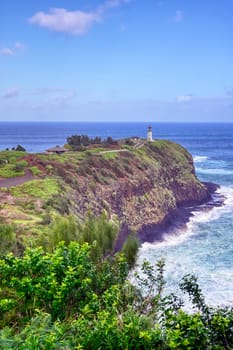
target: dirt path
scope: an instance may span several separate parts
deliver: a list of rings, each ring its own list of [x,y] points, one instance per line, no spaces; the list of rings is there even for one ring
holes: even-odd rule
[[[99,154],[114,153],[125,152],[129,150],[126,149],[117,149],[113,150],[101,151],[100,152],[95,154]]]
[[[32,173],[28,170],[26,170],[25,173],[25,175],[17,177],[9,178],[0,178],[0,188],[3,187],[11,187],[19,185],[24,183],[28,181],[30,181],[36,178],[36,177],[32,175]]]

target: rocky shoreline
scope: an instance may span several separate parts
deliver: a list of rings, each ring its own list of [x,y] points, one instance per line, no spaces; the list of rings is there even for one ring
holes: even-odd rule
[[[207,188],[208,192],[207,198],[200,201],[188,201],[178,206],[175,210],[171,210],[160,223],[148,225],[143,225],[137,233],[138,238],[140,243],[142,244],[146,242],[152,243],[153,242],[160,242],[164,240],[164,235],[171,234],[178,230],[185,229],[187,226],[187,224],[195,211],[203,211],[210,210],[215,207],[221,206],[224,201],[224,197],[220,195],[216,195],[216,191],[221,187],[217,184],[208,182],[201,182]],[[123,225],[120,231],[116,244],[115,249],[116,251],[120,250],[130,231],[127,225]]]

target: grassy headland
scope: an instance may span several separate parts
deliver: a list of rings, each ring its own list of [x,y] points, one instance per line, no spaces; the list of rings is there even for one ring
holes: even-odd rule
[[[95,216],[99,216],[103,211],[120,226],[119,245],[123,243],[128,233],[132,231],[139,233],[139,237],[143,239],[154,239],[151,234],[155,228],[167,223],[178,207],[187,203],[199,203],[207,199],[209,195],[208,191],[202,183],[196,178],[191,155],[181,146],[169,141],[157,140],[153,142],[137,142],[137,146],[125,144],[116,144],[84,147],[80,150],[71,150],[62,154],[28,154],[24,152],[6,151],[0,152],[1,167],[0,172],[2,178],[21,176],[30,172],[34,178],[17,186],[1,188],[0,195],[0,212],[2,223],[14,225],[17,236],[21,244],[25,245],[28,239],[32,243],[40,233],[44,234],[57,216],[73,215],[75,220],[83,222],[90,211]]]

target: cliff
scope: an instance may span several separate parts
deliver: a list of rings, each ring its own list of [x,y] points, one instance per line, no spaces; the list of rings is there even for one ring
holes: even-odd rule
[[[196,178],[192,156],[180,145],[167,141],[157,141],[146,144],[135,152],[127,151],[98,155],[91,155],[80,164],[81,175],[78,181],[78,188],[74,188],[73,196],[76,214],[84,217],[88,209],[96,215],[105,210],[111,215],[119,219],[121,228],[118,246],[122,244],[128,232],[133,231],[137,232],[142,242],[154,240],[161,229],[176,220],[177,209],[183,206],[200,204],[210,199],[209,189]]]
[[[165,227],[175,220],[177,211],[180,207],[202,203],[210,198],[210,191],[207,186],[199,181],[195,174],[192,156],[181,146],[169,141],[158,140],[153,142],[143,144],[137,149],[130,147],[118,150],[93,149],[85,152],[72,152],[62,155],[26,155],[23,159],[30,169],[38,169],[40,180],[31,180],[40,182],[42,194],[38,194],[36,201],[33,193],[27,190],[27,203],[30,203],[30,195],[34,196],[34,205],[39,216],[44,217],[45,207],[49,214],[49,205],[62,214],[71,213],[82,220],[90,212],[97,216],[104,210],[108,213],[110,218],[118,220],[120,224],[120,235],[117,245],[120,246],[128,232],[136,231],[142,241],[155,239],[161,227]],[[47,192],[47,188],[43,190],[43,180],[46,184],[52,179],[56,181],[57,187],[53,184],[54,190],[43,198],[43,193]],[[11,190],[11,204],[13,196],[17,196],[18,203],[25,191],[18,190],[24,186],[22,184],[16,192],[17,187]],[[37,193],[40,188],[37,183]]]

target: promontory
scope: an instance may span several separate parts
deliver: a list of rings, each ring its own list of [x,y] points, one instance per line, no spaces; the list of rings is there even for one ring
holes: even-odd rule
[[[48,228],[55,217],[72,215],[77,221],[83,221],[87,215],[98,216],[103,212],[119,225],[119,235],[117,245],[120,246],[129,232],[133,231],[137,233],[141,241],[151,241],[155,239],[161,229],[174,222],[179,209],[188,205],[198,205],[210,199],[212,188],[198,180],[196,176],[192,157],[188,151],[178,144],[163,140],[156,140],[152,142],[139,142],[115,146],[108,148],[102,146],[61,152],[52,152],[45,154],[31,154],[21,151],[0,151],[0,212],[2,223],[13,224],[17,233],[18,240],[22,242],[26,239],[31,239]]]

